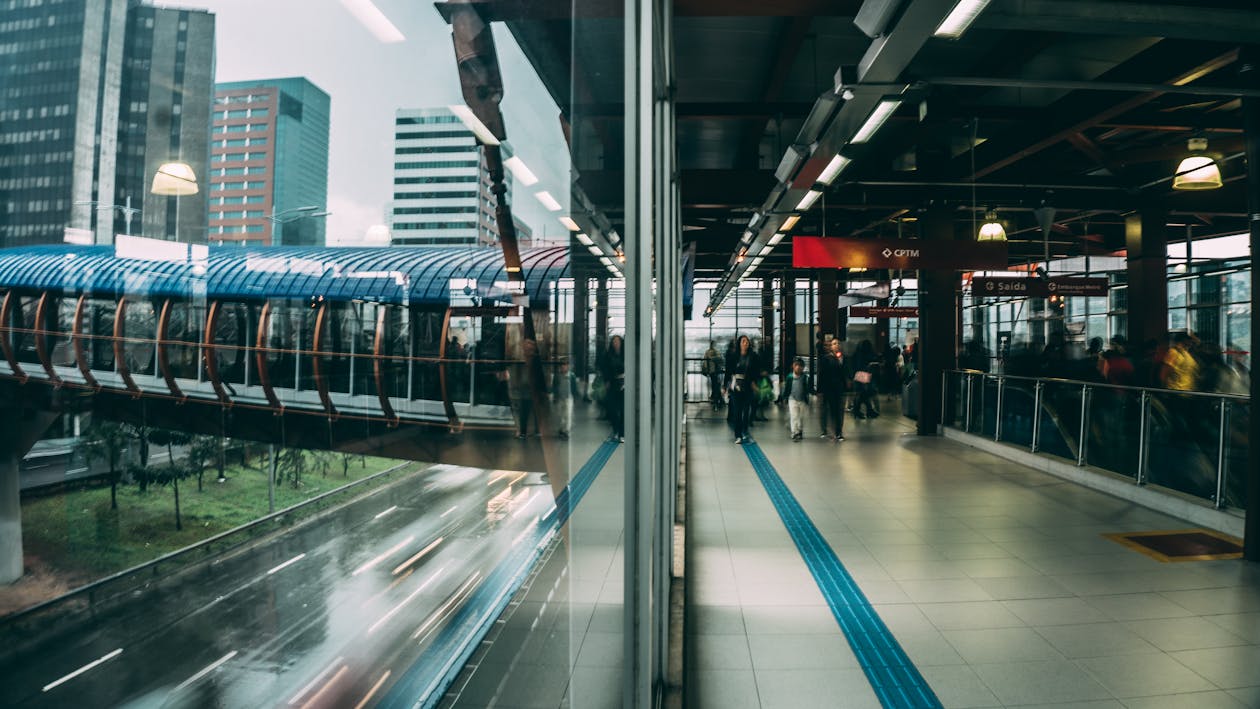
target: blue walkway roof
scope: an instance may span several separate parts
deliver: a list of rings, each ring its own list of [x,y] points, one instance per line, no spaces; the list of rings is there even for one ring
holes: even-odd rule
[[[53,245],[0,250],[0,289],[19,289],[117,298],[121,295],[234,300],[288,299],[305,301],[317,296],[336,302],[359,300],[400,304],[449,306],[451,279],[474,279],[481,298],[505,300],[502,284],[508,281],[501,249],[477,247],[326,248],[312,247],[271,247],[249,248],[234,246],[194,247],[192,257],[168,259],[118,258],[112,246]],[[570,277],[566,247],[546,247],[521,252],[527,291],[534,303],[546,303],[555,279]]]

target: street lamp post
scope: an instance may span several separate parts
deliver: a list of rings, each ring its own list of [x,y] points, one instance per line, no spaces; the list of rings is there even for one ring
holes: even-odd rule
[[[73,203],[77,206],[94,206],[100,211],[112,211],[116,210],[120,211],[124,214],[125,224],[125,233],[130,236],[131,230],[131,226],[134,215],[139,213],[142,210],[131,206],[131,197],[127,196],[125,205],[110,204],[106,204],[96,201],[77,201]]]
[[[285,224],[306,218],[322,218],[331,215],[331,211],[317,211],[321,208],[316,205],[305,206],[286,209],[264,217],[275,226],[281,227]],[[275,231],[273,228],[273,238],[272,243],[275,244]]]

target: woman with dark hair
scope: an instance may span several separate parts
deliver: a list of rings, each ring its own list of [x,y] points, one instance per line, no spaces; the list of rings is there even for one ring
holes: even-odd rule
[[[605,406],[612,429],[610,439],[614,438],[624,442],[624,398],[625,360],[623,338],[619,335],[615,335],[610,338],[608,348],[601,358],[599,364],[600,373],[605,385]]]
[[[759,359],[752,347],[750,339],[745,335],[741,335],[738,340],[733,366],[729,371],[731,375],[731,387],[730,406],[732,410],[732,423],[736,444],[753,441],[748,431],[755,401],[755,382],[761,371]]]

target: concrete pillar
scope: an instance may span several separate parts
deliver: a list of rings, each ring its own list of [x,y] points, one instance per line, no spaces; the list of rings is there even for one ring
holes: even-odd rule
[[[19,464],[21,457],[14,445],[4,445],[0,452],[0,584],[10,584],[21,578],[24,568],[20,499]]]
[[[796,356],[796,317],[794,277],[787,273],[781,281],[780,294],[780,321],[779,354],[780,372],[784,375],[791,370],[791,363]]]
[[[959,277],[957,271],[935,270],[920,270],[918,276],[919,284],[920,331],[918,347],[919,369],[918,373],[920,402],[917,435],[937,435],[941,412],[941,390],[944,372],[954,367],[956,360],[958,333],[957,295],[959,288]],[[935,206],[926,211],[920,220],[921,238],[936,241],[954,240],[953,215],[947,208]]]
[[[761,321],[762,325],[760,355],[765,367],[773,372],[775,368],[774,346],[775,338],[775,318],[773,278],[762,278],[761,307]]]
[[[1128,297],[1127,335],[1132,353],[1141,353],[1147,341],[1158,340],[1166,335],[1168,327],[1167,298],[1167,250],[1166,211],[1160,205],[1146,204],[1135,214],[1126,219],[1126,234]]]
[[[1245,143],[1248,172],[1247,186],[1251,252],[1253,256],[1251,274],[1251,357],[1252,371],[1250,397],[1254,403],[1260,395],[1260,379],[1255,373],[1260,332],[1260,281],[1257,277],[1254,255],[1260,250],[1260,98],[1243,98]],[[1245,525],[1244,558],[1252,562],[1260,562],[1260,417],[1256,416],[1253,408],[1250,423],[1247,474],[1247,512]],[[1240,77],[1245,85],[1260,88],[1260,52],[1245,46],[1240,61]]]
[[[579,382],[584,382],[589,371],[590,363],[588,358],[589,344],[589,307],[590,299],[589,280],[586,276],[582,275],[574,279],[573,316],[570,345],[572,352],[571,370]]]

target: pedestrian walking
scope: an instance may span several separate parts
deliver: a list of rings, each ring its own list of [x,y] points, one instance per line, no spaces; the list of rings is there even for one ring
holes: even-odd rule
[[[804,374],[804,361],[799,357],[794,359],[791,372],[787,376],[784,386],[784,391],[788,392],[787,399],[789,415],[789,431],[794,442],[802,440],[803,436],[803,419],[808,408],[810,389],[808,379]]]

